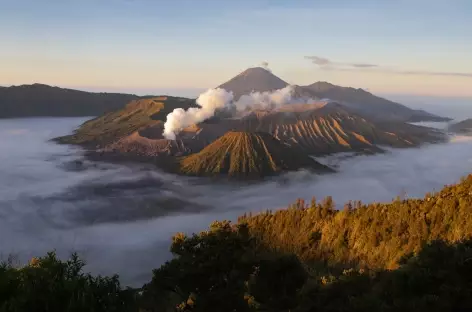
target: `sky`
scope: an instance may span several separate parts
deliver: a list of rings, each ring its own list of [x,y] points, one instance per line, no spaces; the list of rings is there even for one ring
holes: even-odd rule
[[[269,0],[44,0],[0,0],[0,86],[40,83],[96,91],[115,91],[151,94],[163,93],[188,96],[197,94],[206,89],[215,87],[248,68],[267,63],[273,73],[290,83],[303,85],[322,80],[345,86],[360,87],[376,93],[424,95],[435,96],[472,96],[472,0],[299,0],[295,1]]]

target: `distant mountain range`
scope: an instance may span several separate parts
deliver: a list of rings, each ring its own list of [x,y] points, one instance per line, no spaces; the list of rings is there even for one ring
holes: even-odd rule
[[[469,118],[453,124],[448,127],[448,130],[459,134],[464,134],[471,135],[472,133],[472,118]]]
[[[110,93],[95,93],[55,87],[41,84],[0,87],[0,118],[19,117],[52,116],[97,116],[123,108],[128,103],[133,100],[149,98],[156,96],[139,96],[132,94]],[[328,99],[335,101],[344,106],[346,110],[374,120],[405,121],[409,122],[430,121],[449,121],[449,118],[437,116],[422,110],[415,110],[398,103],[376,96],[362,89],[338,86],[325,82],[317,82],[307,86],[294,86],[294,97],[309,97],[315,100]],[[237,100],[241,95],[256,91],[260,92],[277,90],[285,87],[289,84],[264,68],[256,67],[246,70],[219,86],[233,93]]]
[[[296,86],[295,91],[296,95],[301,96],[309,96],[315,99],[330,99],[339,102],[351,111],[370,118],[380,120],[389,120],[413,122],[426,121],[449,121],[449,118],[442,117],[420,110],[411,109],[403,105],[374,95],[362,89],[337,86],[327,82],[317,82],[307,86]],[[289,85],[289,84],[262,67],[256,67],[247,69],[233,78],[219,86],[219,87],[232,92],[237,100],[241,95],[246,94],[252,91],[264,92],[283,88]]]
[[[108,93],[95,93],[55,87],[42,84],[34,84],[30,85],[26,85],[6,87],[0,87],[0,118],[53,116],[64,117],[98,116],[108,112],[123,108],[129,102],[136,99],[143,98],[132,94]]]

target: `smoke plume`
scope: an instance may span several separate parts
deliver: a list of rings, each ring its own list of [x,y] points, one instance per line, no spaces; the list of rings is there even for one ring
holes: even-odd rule
[[[294,86],[289,85],[287,87],[270,92],[271,91],[263,92],[254,92],[248,95],[242,95],[239,100],[234,103],[234,105],[238,111],[242,111],[254,108],[261,109],[276,108],[286,104],[292,104],[294,100],[293,97],[294,90]]]
[[[255,109],[274,109],[289,104],[307,103],[314,100],[310,98],[294,98],[295,86],[289,85],[287,87],[273,91],[261,92],[253,92],[247,95],[241,96],[239,100],[233,102],[233,93],[220,88],[214,89],[210,89],[200,95],[197,100],[198,108],[190,108],[186,111],[181,108],[174,109],[171,113],[167,115],[167,119],[164,128],[163,136],[167,139],[175,140],[177,134],[185,128],[204,121],[213,116],[218,109],[231,108],[240,112]]]
[[[197,108],[190,108],[186,111],[181,108],[174,109],[173,112],[168,114],[164,128],[163,136],[168,139],[175,140],[177,134],[183,129],[187,127],[201,122],[213,116],[216,110],[223,108],[233,100],[233,93],[220,88],[210,89],[203,93],[197,98],[196,103],[201,107]]]
[[[265,61],[261,63],[260,66],[266,70],[270,72],[271,72],[270,68],[269,67],[269,63]]]

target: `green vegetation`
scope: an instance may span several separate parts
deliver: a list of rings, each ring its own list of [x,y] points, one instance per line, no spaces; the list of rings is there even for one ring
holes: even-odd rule
[[[334,210],[334,204],[330,196],[318,204],[314,198],[309,205],[300,200],[289,209],[264,213],[254,216],[242,216],[239,221],[247,223],[253,236],[258,238],[261,243],[272,250],[293,253],[305,262],[322,260],[330,264],[353,266],[361,268],[394,268],[402,256],[410,252],[417,252],[424,243],[439,240],[454,242],[472,237],[472,222],[470,218],[472,211],[472,175],[458,184],[446,187],[436,194],[428,194],[422,199],[395,200],[390,203],[373,203],[365,206],[360,202],[351,202],[346,204],[343,209]]]
[[[387,204],[376,203],[365,205],[359,202],[347,203],[343,209],[337,211],[331,198],[326,198],[320,203],[314,200],[308,205],[300,200],[286,210],[242,216],[236,225],[227,221],[215,222],[205,231],[190,236],[180,233],[173,237],[171,248],[174,258],[155,270],[151,281],[138,290],[121,289],[117,278],[94,277],[81,273],[82,263],[75,256],[69,262],[61,262],[52,254],[40,259],[34,259],[30,265],[19,269],[5,264],[0,270],[0,311],[178,311],[182,312],[243,311],[286,311],[299,312],[322,311],[469,311],[472,307],[472,220],[470,216],[472,208],[472,175],[455,185],[446,187],[436,194],[428,194],[422,199],[395,200]]]
[[[320,164],[303,152],[285,145],[277,139],[267,133],[261,132],[254,133],[230,131],[206,147],[198,153],[193,154],[182,159],[180,165],[180,173],[199,176],[226,175],[230,177],[261,177],[275,174],[287,170],[296,170],[302,168],[310,168],[322,172],[332,172],[329,168]]]
[[[93,276],[82,272],[84,264],[74,253],[68,261],[59,261],[54,253],[48,253],[45,257],[32,259],[28,266],[17,268],[10,263],[3,263],[0,267],[0,311],[5,312],[42,311],[46,312],[53,311],[73,312],[86,311],[132,311],[135,303],[135,296],[134,291],[127,289],[122,289],[118,280],[118,276],[109,277]]]
[[[158,125],[163,124],[168,113],[179,107],[186,109],[192,106],[196,105],[194,100],[184,98],[172,97],[154,97],[154,98],[134,100],[127,104],[125,108],[115,111],[85,122],[74,134],[62,137],[56,139],[59,143],[89,145],[95,147],[102,147],[116,141],[137,131]]]

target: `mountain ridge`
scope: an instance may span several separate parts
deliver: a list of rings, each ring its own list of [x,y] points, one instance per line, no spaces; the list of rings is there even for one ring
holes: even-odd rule
[[[54,139],[59,143],[84,145],[95,148],[99,148],[114,142],[119,139],[130,135],[138,131],[154,126],[162,126],[168,114],[176,108],[183,108],[185,109],[196,106],[195,101],[190,99],[177,97],[165,96],[147,98],[132,100],[123,108],[103,115],[85,122],[72,134]]]
[[[432,114],[422,110],[414,110],[404,105],[375,95],[361,88],[345,87],[339,86],[326,81],[319,81],[306,86],[294,85],[294,96],[299,97],[304,97],[308,96],[316,100],[327,98],[339,102],[351,111],[363,116],[383,121],[384,120],[409,122],[428,121],[449,121],[450,119]],[[241,95],[251,93],[252,91],[259,92],[273,91],[288,86],[289,84],[265,68],[259,67],[251,67],[240,73],[219,86],[219,87],[232,92],[236,101]]]
[[[319,98],[327,98],[340,102],[348,108],[362,115],[377,119],[383,120],[387,119],[394,120],[411,122],[422,121],[446,121],[450,120],[449,118],[441,117],[422,110],[414,110],[404,105],[375,95],[361,88],[345,87],[340,86],[324,81],[319,81],[304,87],[314,92]]]
[[[142,98],[148,98],[152,96],[138,96],[134,94],[97,92],[91,92],[59,87],[38,83],[6,87],[0,87],[0,118],[31,117],[74,117],[97,116],[122,108],[131,101]]]
[[[208,176],[225,175],[231,178],[260,178],[280,173],[284,171],[293,170],[297,170],[303,168],[312,169],[318,172],[333,172],[331,169],[317,162],[306,154],[301,151],[287,146],[280,141],[269,134],[264,132],[255,132],[229,131],[199,152],[188,156],[181,160],[179,171],[184,174],[199,176]]]
[[[106,155],[119,155],[133,157],[155,158],[161,156],[182,156],[197,153],[229,131],[265,132],[271,135],[282,142],[305,153],[316,156],[322,156],[340,152],[351,152],[372,153],[384,151],[379,145],[404,148],[418,146],[425,142],[435,143],[443,139],[442,135],[433,129],[402,123],[376,123],[347,111],[344,106],[335,102],[315,102],[310,104],[286,105],[274,110],[261,110],[253,111],[239,117],[215,117],[196,125],[183,129],[175,141],[165,139],[162,134],[164,127],[164,121],[167,113],[178,107],[187,108],[196,105],[194,101],[167,97],[133,101],[123,109],[94,119],[85,123],[71,135],[56,139],[58,142],[83,145]]]
[[[453,124],[449,125],[448,128],[449,131],[454,132],[460,134],[472,134],[472,118],[468,118],[468,119],[463,120]]]

